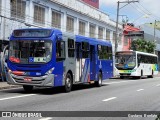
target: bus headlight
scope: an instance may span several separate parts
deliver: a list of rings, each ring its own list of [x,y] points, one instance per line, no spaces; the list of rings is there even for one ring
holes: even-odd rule
[[[54,69],[54,67],[52,68],[48,71],[44,74],[48,74],[47,75],[52,73]]]

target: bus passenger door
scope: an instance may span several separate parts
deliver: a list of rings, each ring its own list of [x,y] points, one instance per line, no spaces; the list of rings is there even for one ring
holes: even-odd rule
[[[80,82],[82,73],[82,56],[80,50],[81,52],[81,43],[78,43],[77,41],[76,46],[76,70],[75,74],[76,72],[75,78],[75,82]]]
[[[95,46],[91,45],[90,46],[90,80],[95,80],[96,68],[96,61],[95,57],[96,55],[95,50]]]

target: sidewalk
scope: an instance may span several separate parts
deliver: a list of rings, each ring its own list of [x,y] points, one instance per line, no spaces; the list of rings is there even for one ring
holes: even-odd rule
[[[160,77],[160,71],[158,74],[153,77]]]
[[[0,82],[0,90],[5,89],[14,88],[21,87],[18,85],[10,85],[6,82]]]

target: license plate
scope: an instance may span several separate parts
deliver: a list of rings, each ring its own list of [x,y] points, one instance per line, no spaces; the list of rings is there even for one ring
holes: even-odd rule
[[[26,77],[25,76],[24,81],[31,82],[32,80],[32,78]]]

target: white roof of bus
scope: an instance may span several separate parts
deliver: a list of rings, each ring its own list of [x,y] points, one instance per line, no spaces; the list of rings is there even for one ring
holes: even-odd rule
[[[155,54],[143,52],[138,51],[134,51],[132,52],[134,52],[145,55],[156,56],[157,58],[157,55]],[[131,52],[133,51],[132,50],[128,51],[116,51],[119,52]]]

